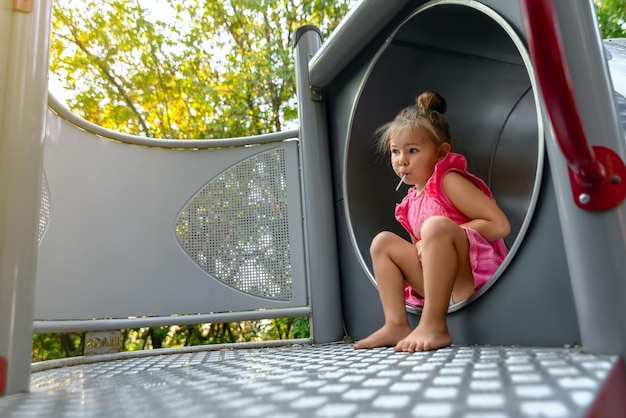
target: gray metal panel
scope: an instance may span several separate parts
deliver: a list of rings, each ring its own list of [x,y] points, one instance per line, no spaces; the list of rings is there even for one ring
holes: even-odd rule
[[[70,125],[56,114],[48,112],[44,168],[49,188],[50,217],[39,248],[35,319],[78,319],[208,313],[264,308],[285,308],[308,305],[305,276],[297,141],[213,150],[181,151],[124,144],[104,139]],[[273,243],[275,231],[267,231],[259,247],[246,249],[243,244],[231,249],[246,259],[239,267],[218,265],[205,255],[222,244],[232,243],[231,230],[244,226],[251,233],[235,239],[243,243],[251,235],[259,238],[256,215],[288,219],[288,228],[281,220],[277,246]],[[266,185],[277,188],[276,195],[264,196],[265,188],[255,187],[258,175],[247,179],[239,176],[239,168],[245,166],[244,173],[251,172],[248,163],[262,157],[258,170],[275,170],[271,166],[271,155],[282,172]],[[284,244],[290,253],[291,279],[270,275],[266,267],[285,254]],[[276,277],[289,291],[286,297],[262,296],[258,288],[261,281],[273,282]],[[189,233],[179,234],[181,215],[190,206],[199,221],[189,225]],[[271,214],[256,212],[255,204],[269,198],[277,200]],[[209,186],[207,203],[189,205]],[[223,183],[220,178],[232,176],[223,190],[210,188]],[[272,245],[279,254],[271,256]],[[180,240],[193,240],[190,246]],[[244,275],[253,282],[240,280]],[[220,223],[220,214],[228,215]],[[286,200],[279,202],[283,193]]]
[[[458,7],[464,5],[471,6],[473,2],[454,2],[457,4],[440,4],[425,11],[420,15],[402,25],[393,36],[393,43],[408,43],[422,48],[444,50],[451,54],[455,53],[470,56],[474,59],[480,59],[493,60],[520,66],[524,65],[522,58],[515,48],[511,48],[511,38],[502,35],[502,28],[493,22],[492,18],[484,13],[469,7]],[[432,3],[428,2],[424,7]]]
[[[511,248],[518,234],[522,230],[524,221],[532,204],[532,192],[536,178],[531,174],[536,172],[538,163],[538,156],[532,140],[537,137],[538,131],[536,123],[528,122],[537,120],[537,110],[533,93],[529,86],[516,103],[510,106],[510,112],[502,124],[501,131],[498,136],[498,140],[494,142],[494,149],[491,162],[490,172],[487,177],[491,189],[499,205],[507,215],[511,225],[511,233],[505,239],[506,244]]]

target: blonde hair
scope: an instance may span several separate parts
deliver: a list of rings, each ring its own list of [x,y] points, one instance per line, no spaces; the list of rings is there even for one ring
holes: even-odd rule
[[[375,136],[377,140],[377,150],[383,154],[390,153],[390,146],[391,138],[398,133],[407,129],[414,130],[421,128],[425,128],[430,134],[431,139],[436,146],[446,143],[451,144],[451,138],[449,126],[447,119],[444,115],[447,109],[447,105],[445,99],[438,93],[434,91],[425,91],[418,96],[414,105],[407,107],[400,111],[393,121],[389,122],[378,129]]]

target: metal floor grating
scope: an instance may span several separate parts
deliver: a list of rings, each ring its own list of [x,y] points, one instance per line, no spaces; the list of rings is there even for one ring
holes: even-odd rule
[[[171,354],[78,365],[35,372],[31,379],[32,393],[11,395],[0,398],[0,418],[30,417],[263,417],[280,418],[313,417],[369,418],[426,417],[497,418],[504,417],[584,417],[595,400],[608,375],[618,361],[618,356],[586,354],[577,349],[559,348],[480,347],[456,346],[425,353],[395,353],[391,348],[356,351],[347,343],[330,345],[208,351],[179,354]]]

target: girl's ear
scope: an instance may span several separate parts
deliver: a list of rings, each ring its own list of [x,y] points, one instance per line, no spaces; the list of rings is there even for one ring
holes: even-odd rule
[[[438,155],[438,161],[440,161],[444,159],[447,154],[451,152],[451,147],[449,143],[444,143],[439,146]]]

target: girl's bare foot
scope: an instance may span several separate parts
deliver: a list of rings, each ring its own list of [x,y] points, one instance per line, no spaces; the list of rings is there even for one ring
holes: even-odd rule
[[[427,351],[449,346],[451,343],[451,338],[446,327],[433,327],[420,323],[407,337],[401,340],[395,345],[394,350],[397,352],[410,352]]]
[[[392,325],[386,324],[366,338],[357,342],[353,346],[354,349],[367,349],[371,348],[395,346],[397,344],[411,333],[411,329],[408,325]]]

